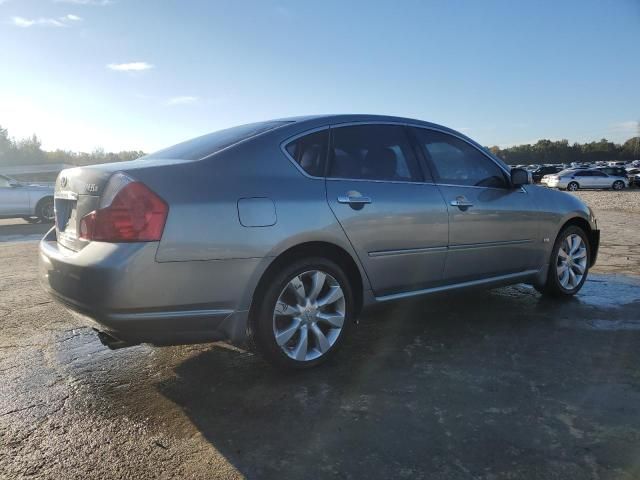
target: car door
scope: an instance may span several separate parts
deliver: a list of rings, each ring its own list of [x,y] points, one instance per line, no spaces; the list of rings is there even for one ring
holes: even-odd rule
[[[596,170],[592,171],[592,177],[594,185],[600,188],[611,188],[614,182],[614,177],[610,176],[603,172]]]
[[[26,188],[21,186],[13,185],[10,179],[0,175],[0,215],[6,216],[15,215],[28,214],[30,206],[29,203],[29,194]]]
[[[332,127],[326,185],[328,203],[353,246],[368,276],[375,294],[379,296],[431,287],[441,282],[446,255],[448,236],[448,214],[441,192],[424,174],[419,164],[414,147],[409,140],[406,127],[392,124],[360,124]]]
[[[535,255],[539,226],[536,206],[524,187],[511,188],[508,172],[481,150],[466,140],[448,133],[426,128],[413,128],[416,139],[424,154],[433,176],[445,199],[449,217],[449,242],[444,274],[444,281],[455,283],[522,272],[535,268]]]

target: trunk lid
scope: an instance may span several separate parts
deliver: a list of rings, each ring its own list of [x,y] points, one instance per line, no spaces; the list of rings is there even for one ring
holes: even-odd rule
[[[132,161],[79,167],[64,170],[59,174],[55,184],[54,196],[55,212],[55,224],[58,243],[69,250],[79,251],[90,242],[79,239],[80,220],[86,215],[100,207],[100,199],[111,176],[117,172],[123,172],[135,178],[137,172],[143,169],[148,169],[186,162],[182,160],[162,159],[142,159]]]

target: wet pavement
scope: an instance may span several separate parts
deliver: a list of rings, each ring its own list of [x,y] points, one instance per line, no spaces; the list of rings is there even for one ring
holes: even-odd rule
[[[578,297],[563,302],[544,299],[528,286],[516,286],[485,292],[458,293],[391,305],[367,314],[339,353],[326,365],[311,372],[286,374],[274,370],[252,354],[222,345],[157,348],[139,346],[112,352],[101,345],[96,336],[40,291],[35,281],[36,251],[35,243],[0,243],[0,478],[350,478],[535,479],[640,478],[640,278],[633,259],[621,266],[598,265],[601,272],[593,274]]]

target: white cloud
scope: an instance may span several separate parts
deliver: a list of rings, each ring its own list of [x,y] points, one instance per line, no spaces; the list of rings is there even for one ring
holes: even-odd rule
[[[46,18],[28,19],[23,17],[15,16],[11,18],[13,23],[16,27],[27,28],[34,26],[43,26],[58,27],[62,27],[66,26],[64,22],[59,19],[51,18]]]
[[[68,14],[64,16],[55,18],[37,18],[31,19],[19,16],[12,17],[12,22],[14,26],[22,28],[27,28],[35,26],[55,27],[59,28],[69,26],[71,23],[81,21],[82,18],[73,14]]]
[[[107,68],[116,71],[135,72],[148,70],[154,68],[154,65],[150,64],[146,62],[130,62],[128,63],[121,63],[117,64],[113,63],[107,65]]]
[[[196,103],[199,99],[198,97],[194,96],[176,96],[178,97],[173,97],[167,100],[166,105],[171,106],[182,105],[186,105]]]

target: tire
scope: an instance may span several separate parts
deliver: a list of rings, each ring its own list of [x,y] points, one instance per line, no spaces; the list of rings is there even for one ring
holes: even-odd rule
[[[53,223],[55,219],[54,207],[54,203],[53,198],[49,197],[40,201],[37,207],[37,216],[42,223]]]
[[[571,225],[563,229],[559,234],[552,250],[547,278],[544,285],[534,287],[542,294],[560,298],[573,296],[581,289],[587,279],[591,255],[590,247],[587,235],[583,229],[577,226]],[[570,242],[577,236],[581,241],[580,245],[574,251]],[[569,254],[571,261],[567,261],[566,257],[560,253],[561,248],[565,254]],[[581,277],[578,273],[582,270]]]
[[[571,181],[567,186],[567,190],[570,191],[577,191],[579,188],[579,184],[576,182]]]
[[[23,219],[24,220],[31,224],[35,224],[40,222],[42,220],[38,217],[22,217]]]
[[[298,260],[282,268],[270,277],[250,320],[249,342],[270,364],[283,369],[307,369],[319,365],[334,355],[353,326],[354,320],[354,297],[352,287],[347,276],[341,267],[331,260],[319,257]],[[321,286],[322,275],[316,276],[315,271],[325,275]],[[313,289],[314,283],[320,285],[320,290]],[[337,328],[342,314],[341,327]],[[300,290],[304,291],[304,296],[300,295]],[[322,301],[327,301],[325,305],[321,306]],[[335,296],[337,300],[330,302]],[[299,288],[300,282],[304,288]],[[300,307],[304,303],[307,307]]]
[[[623,190],[625,187],[625,185],[623,181],[618,180],[613,183],[612,188],[615,190]]]

